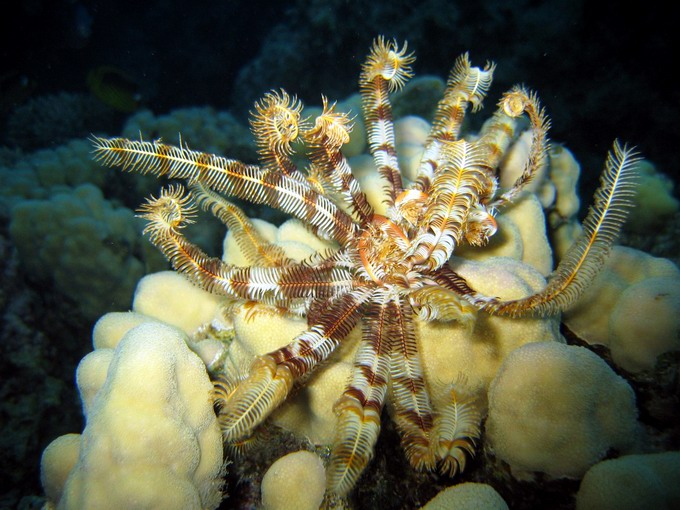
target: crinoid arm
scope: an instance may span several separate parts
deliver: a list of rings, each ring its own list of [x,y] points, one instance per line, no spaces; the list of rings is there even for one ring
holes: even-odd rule
[[[427,192],[442,161],[442,147],[449,141],[458,140],[468,106],[472,105],[473,112],[479,110],[492,82],[495,65],[489,62],[483,69],[471,66],[467,53],[458,58],[448,78],[444,95],[438,104],[430,134],[423,154],[414,185],[415,189]]]
[[[398,163],[395,145],[395,137],[391,104],[389,98],[389,93],[400,89],[413,74],[411,66],[414,60],[413,55],[408,53],[406,44],[400,49],[395,41],[387,41],[380,36],[374,43],[362,69],[360,83],[364,114],[367,128],[369,150],[379,171],[389,183],[387,200],[390,206],[403,190],[403,183]]]
[[[469,212],[478,201],[479,196],[487,186],[489,178],[485,163],[484,154],[477,145],[463,140],[446,143],[442,150],[446,155],[446,163],[440,167],[434,179],[426,205],[422,227],[412,243],[410,258],[414,264],[427,266],[431,271],[441,267],[447,262],[462,239]]]
[[[191,192],[196,198],[199,204],[222,222],[227,227],[234,237],[239,247],[250,265],[261,265],[267,267],[275,267],[293,264],[292,260],[287,257],[281,247],[267,241],[257,230],[251,221],[240,208],[228,200],[199,183],[194,183],[190,188]]]
[[[287,175],[282,171],[275,171],[255,165],[247,165],[239,161],[191,150],[185,146],[175,147],[158,142],[134,141],[123,138],[107,138],[91,137],[95,155],[105,166],[120,167],[126,171],[183,179],[190,183],[198,182],[210,189],[259,204],[265,204],[297,217],[309,225],[312,230],[325,237],[333,239],[342,244],[355,236],[358,226],[348,214],[343,211],[332,201],[311,188],[309,183]]]
[[[145,231],[154,245],[163,253],[177,271],[186,275],[189,279],[209,292],[221,294],[234,298],[252,299],[278,306],[284,306],[294,298],[333,297],[349,290],[353,280],[347,269],[321,263],[320,268],[301,263],[287,265],[283,267],[239,267],[224,263],[221,259],[209,256],[181,234],[180,230],[190,219],[191,213],[196,207],[180,185],[162,191],[158,198],[151,197],[140,209],[140,216],[148,221]]]
[[[327,187],[329,191],[339,194],[357,217],[362,225],[370,221],[374,212],[352,171],[345,157],[341,151],[341,147],[349,142],[352,125],[351,120],[347,114],[335,112],[335,104],[329,104],[328,99],[322,95],[323,111],[316,119],[314,126],[304,132],[303,136],[307,145],[310,149],[309,153],[310,163],[310,175],[316,175],[322,187]]]
[[[482,308],[491,313],[515,316],[535,314],[546,315],[557,313],[574,303],[603,266],[606,258],[630,211],[635,190],[636,165],[639,159],[634,151],[616,141],[607,159],[605,170],[601,178],[601,185],[595,194],[594,202],[583,223],[584,233],[574,243],[568,251],[549,280],[548,285],[539,293],[522,299],[507,301],[492,300]]]
[[[251,113],[251,128],[259,148],[260,159],[267,170],[279,172],[303,182],[305,178],[297,168],[290,158],[293,151],[291,144],[297,140],[301,130],[301,119],[302,103],[295,97],[291,97],[285,90],[268,92],[255,105],[255,111]]]
[[[332,303],[316,324],[296,337],[290,344],[268,354],[258,357],[251,367],[248,376],[241,381],[222,404],[218,418],[224,439],[229,442],[234,442],[250,435],[255,427],[262,423],[287,397],[295,381],[308,373],[328,358],[342,340],[347,336],[360,319],[364,305],[372,295],[372,289],[360,288],[341,296]]]
[[[434,422],[434,413],[426,385],[420,352],[418,348],[413,313],[411,306],[401,300],[396,308],[396,312],[393,318],[394,332],[391,344],[390,366],[391,380],[391,413],[401,436],[401,444],[410,463],[417,470],[433,470],[437,463],[431,447],[431,432]]]
[[[363,321],[363,338],[354,362],[352,378],[347,388],[334,407],[338,420],[327,473],[327,485],[329,492],[341,495],[348,493],[354,485],[373,455],[373,449],[380,430],[380,417],[387,393],[389,378],[389,363],[390,339],[393,332],[392,318],[396,311],[395,303],[387,299],[384,292],[378,292],[379,296],[369,306]]]
[[[550,122],[540,104],[536,94],[518,86],[506,93],[499,103],[499,109],[510,118],[516,118],[523,114],[528,116],[531,126],[532,141],[527,160],[523,171],[511,188],[491,203],[491,207],[500,207],[512,201],[519,193],[533,178],[536,173],[545,162],[548,149],[547,133],[550,126]]]
[[[459,381],[448,389],[447,404],[437,412],[433,429],[433,436],[432,447],[435,451],[434,455],[437,459],[440,472],[453,476],[465,470],[468,457],[474,456],[476,443],[480,435],[481,412],[475,400],[456,390],[456,386],[460,386],[463,382]]]

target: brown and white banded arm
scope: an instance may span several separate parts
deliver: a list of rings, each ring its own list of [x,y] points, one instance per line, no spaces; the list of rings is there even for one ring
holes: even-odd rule
[[[312,230],[343,244],[356,235],[358,226],[351,217],[330,200],[311,188],[308,183],[286,175],[281,172],[264,169],[256,165],[247,165],[239,161],[191,150],[186,147],[169,146],[159,142],[134,141],[123,138],[107,138],[92,137],[95,155],[105,166],[120,167],[126,171],[183,179],[191,183],[198,182],[210,189],[260,204],[265,204],[290,214],[309,224]]]
[[[190,186],[191,192],[200,206],[217,218],[227,227],[234,237],[239,247],[250,265],[259,265],[267,267],[279,267],[294,264],[294,261],[286,256],[283,249],[279,246],[269,242],[259,233],[252,222],[240,208],[217,193],[199,183],[195,183]]]
[[[524,169],[511,188],[491,203],[489,207],[500,207],[511,202],[530,181],[545,162],[546,155],[548,150],[548,141],[547,134],[550,126],[550,122],[535,93],[529,91],[523,87],[517,86],[504,94],[499,104],[499,110],[511,118],[516,118],[525,113],[529,119],[532,137],[532,142]]]
[[[431,432],[434,422],[434,414],[427,389],[416,337],[414,314],[409,303],[403,300],[398,300],[393,321],[393,335],[391,341],[390,365],[392,414],[401,437],[401,444],[410,463],[417,470],[433,469],[437,463],[431,447]]]
[[[601,184],[594,196],[594,201],[583,223],[583,233],[571,246],[549,279],[546,287],[540,292],[522,299],[507,301],[493,300],[481,308],[492,314],[515,316],[538,314],[543,316],[558,313],[574,303],[603,267],[607,256],[621,229],[632,207],[637,175],[636,168],[639,158],[633,150],[616,141],[608,156],[604,171],[600,179]]]
[[[467,109],[471,104],[473,112],[479,110],[492,82],[495,65],[488,62],[483,69],[470,66],[468,54],[464,54],[458,58],[448,78],[443,98],[439,101],[433,122],[432,129],[425,148],[413,187],[427,194],[442,162],[442,147],[448,142],[458,140]]]
[[[338,419],[327,472],[327,486],[329,491],[335,494],[344,495],[350,491],[369,462],[380,431],[380,419],[388,389],[390,357],[390,344],[394,326],[393,318],[397,311],[395,303],[387,298],[385,291],[381,290],[376,293],[376,299],[369,305],[363,321],[363,334],[361,343],[355,357],[352,378],[343,394],[335,404],[334,409]]]
[[[195,207],[180,186],[162,190],[158,198],[151,197],[140,209],[140,216],[148,221],[145,231],[153,244],[159,248],[176,270],[207,291],[237,298],[256,300],[282,307],[295,298],[329,298],[350,291],[353,281],[350,271],[336,265],[311,266],[303,263],[292,264],[282,267],[239,267],[227,264],[218,258],[209,256],[197,246],[187,240],[180,231],[186,223],[191,222],[191,213]]]
[[[469,213],[477,205],[480,194],[487,186],[489,176],[485,164],[484,155],[475,144],[461,140],[446,143],[443,149],[446,163],[438,172],[432,184],[421,228],[412,245],[409,256],[415,265],[423,264],[432,271],[444,265],[449,259],[465,234]]]
[[[309,154],[313,172],[335,192],[342,196],[362,225],[370,221],[374,212],[352,171],[346,159],[341,151],[341,147],[350,141],[351,122],[347,114],[335,112],[335,104],[329,104],[326,97],[322,95],[323,111],[316,119],[313,127],[303,133],[304,139],[311,150]]]
[[[415,59],[412,54],[407,54],[407,45],[399,49],[395,41],[386,41],[382,36],[374,41],[370,52],[363,66],[359,81],[367,130],[369,148],[379,172],[386,178],[389,184],[388,195],[388,205],[393,205],[396,198],[403,190],[403,184],[396,153],[392,109],[388,94],[397,90],[413,75],[410,65]]]
[[[271,412],[285,400],[295,381],[315,368],[330,356],[339,344],[361,319],[362,309],[373,293],[370,288],[360,288],[343,295],[333,302],[321,316],[318,323],[299,335],[287,346],[257,358],[250,369],[248,377],[243,380],[221,406],[218,418],[225,441],[238,440],[251,434],[254,428],[264,421]]]

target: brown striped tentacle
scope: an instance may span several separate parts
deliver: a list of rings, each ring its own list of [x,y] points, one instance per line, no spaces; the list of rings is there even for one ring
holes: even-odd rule
[[[407,302],[399,300],[393,318],[393,335],[391,341],[390,366],[391,382],[391,411],[401,436],[401,442],[407,458],[413,467],[418,470],[434,469],[436,462],[430,444],[430,435],[434,422],[434,416],[427,390],[419,350],[417,344],[413,311]]]
[[[482,308],[493,314],[516,316],[538,314],[545,316],[564,310],[576,301],[602,268],[607,256],[633,205],[632,199],[635,193],[636,169],[639,158],[633,150],[621,145],[616,141],[608,156],[600,187],[595,194],[594,201],[583,223],[583,233],[569,249],[549,279],[547,286],[540,292],[522,299],[507,301],[494,300]]]
[[[315,267],[300,263],[288,265],[284,267],[238,267],[224,263],[221,259],[209,256],[198,247],[187,240],[179,231],[189,219],[186,212],[191,210],[189,198],[181,187],[172,187],[162,191],[158,198],[150,198],[140,209],[140,216],[148,221],[145,231],[149,236],[152,243],[160,249],[175,269],[188,277],[195,283],[208,291],[235,298],[254,299],[268,303],[283,306],[292,299],[301,298],[328,298],[347,292],[352,287],[352,278],[349,271],[336,265],[330,265]]]
[[[531,146],[523,172],[510,189],[504,193],[490,205],[494,207],[500,207],[512,201],[545,163],[548,151],[548,141],[547,134],[550,126],[550,122],[535,93],[529,91],[523,87],[516,86],[504,95],[499,104],[499,108],[503,113],[512,118],[516,118],[525,113],[530,120],[532,140]]]
[[[467,108],[471,105],[473,112],[481,108],[484,99],[492,82],[495,65],[488,62],[483,69],[471,66],[467,53],[458,58],[448,78],[444,95],[438,104],[428,141],[423,154],[414,187],[427,193],[441,165],[441,154],[442,148],[446,141],[458,140]]]
[[[454,384],[449,388],[445,404],[442,408],[438,409],[432,433],[432,443],[433,453],[438,462],[440,472],[453,477],[464,470],[467,462],[467,458],[474,456],[476,443],[480,435],[481,412],[474,399],[457,390]]]
[[[292,259],[288,258],[281,247],[267,241],[258,231],[252,222],[240,208],[220,195],[198,183],[190,185],[190,190],[202,207],[210,212],[222,222],[232,233],[237,243],[250,265],[261,265],[267,267],[285,266],[293,263]]]
[[[219,420],[224,438],[228,441],[233,441],[250,435],[255,427],[264,421],[270,413],[284,401],[296,380],[308,373],[326,359],[359,321],[362,308],[371,295],[371,289],[362,288],[345,294],[334,301],[320,318],[318,323],[299,335],[287,346],[257,358],[246,377],[223,404]]]
[[[295,378],[303,376],[328,357],[342,340],[350,333],[361,317],[364,306],[370,299],[374,289],[366,287],[360,287],[344,294],[329,303],[325,311],[321,313],[314,325],[297,337],[288,345],[269,354],[277,363],[288,366]]]
[[[464,278],[457,273],[447,264],[438,269],[432,276],[433,280],[440,286],[454,292],[462,297],[477,308],[482,308],[487,306],[491,303],[495,303],[498,299],[486,296],[478,292],[471,287]]]
[[[352,218],[330,200],[309,187],[308,183],[285,175],[281,172],[263,169],[255,165],[247,165],[238,161],[190,150],[186,147],[169,146],[158,142],[134,141],[122,138],[109,139],[93,137],[94,151],[99,160],[107,166],[118,166],[125,170],[187,180],[191,183],[199,182],[210,189],[260,204],[265,204],[290,214],[309,224],[313,230],[342,244],[354,237],[359,228]]]
[[[252,364],[248,375],[221,403],[218,416],[218,421],[224,440],[229,443],[234,443],[250,436],[255,428],[275,409],[285,400],[293,385],[295,378],[287,366],[277,364],[269,354],[257,358]]]
[[[380,430],[380,417],[386,396],[389,376],[389,364],[390,342],[393,326],[392,316],[397,312],[395,303],[389,299],[384,291],[377,291],[376,297],[368,307],[363,323],[363,338],[355,357],[352,378],[347,388],[334,407],[338,420],[327,473],[327,486],[330,493],[344,495],[351,490],[373,455],[373,449]]]
[[[395,41],[386,41],[382,36],[374,41],[370,52],[363,66],[359,81],[361,90],[365,122],[366,122],[369,149],[379,171],[389,182],[388,201],[390,206],[403,189],[403,184],[396,153],[392,109],[388,93],[398,90],[413,74],[410,66],[414,60],[413,54],[408,54],[406,43],[400,50]]]
[[[351,130],[351,120],[346,114],[335,112],[335,104],[329,104],[328,99],[322,95],[323,111],[316,119],[313,127],[303,133],[306,142],[311,149],[309,155],[313,171],[335,192],[341,195],[362,224],[367,223],[373,215],[373,209],[367,200],[351,170],[350,166],[341,151],[341,147],[349,141],[349,134]]]
[[[484,68],[472,67],[469,60],[469,56],[466,52],[457,59],[449,75],[444,95],[438,104],[433,122],[431,138],[458,139],[467,108],[471,105],[473,113],[480,109],[493,80],[493,74],[495,70],[495,64],[487,62]]]
[[[265,169],[276,172],[278,171],[305,183],[305,177],[289,157],[294,153],[291,143],[298,140],[301,130],[301,121],[302,103],[295,96],[291,97],[285,90],[267,92],[254,106],[255,110],[251,114],[251,127],[257,143],[260,159]]]
[[[489,168],[497,169],[506,155],[511,144],[515,139],[518,133],[518,118],[509,116],[502,109],[498,109],[494,114],[491,119],[486,122],[480,131],[478,143],[485,147]]]
[[[432,270],[436,269],[444,265],[452,255],[455,247],[459,245],[466,232],[469,213],[477,206],[480,192],[488,186],[489,175],[483,153],[475,144],[462,140],[445,143],[445,163],[435,178],[427,201],[423,224],[410,249],[410,258],[414,264],[423,265]]]

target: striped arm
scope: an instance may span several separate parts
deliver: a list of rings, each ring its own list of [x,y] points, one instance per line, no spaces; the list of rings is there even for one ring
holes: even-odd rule
[[[507,92],[500,101],[499,108],[507,115],[512,118],[516,118],[525,113],[528,117],[531,125],[532,141],[531,146],[523,172],[510,189],[504,193],[492,203],[490,207],[500,207],[512,201],[532,178],[545,162],[548,149],[547,133],[550,126],[550,122],[539,102],[537,95],[522,87],[514,87],[511,91]]]
[[[199,248],[184,238],[180,230],[189,219],[188,215],[192,209],[189,199],[181,187],[173,187],[162,191],[158,198],[150,198],[140,209],[141,217],[148,221],[145,231],[149,236],[151,241],[168,259],[176,270],[182,273],[205,290],[235,298],[252,299],[279,306],[285,306],[291,299],[317,297],[321,298],[332,297],[349,291],[352,285],[352,275],[345,269],[332,265],[315,267],[304,264],[293,264],[283,267],[237,267],[224,263],[221,259],[209,256]]]
[[[251,112],[251,127],[259,149],[258,153],[265,169],[276,172],[280,172],[301,182],[305,182],[305,178],[292,161],[290,157],[294,152],[290,144],[299,139],[301,119],[302,104],[295,96],[291,97],[282,89],[280,92],[272,91],[265,94],[262,99],[255,103],[255,111]]]
[[[480,193],[487,188],[489,176],[485,163],[484,154],[475,145],[463,140],[447,143],[445,150],[445,164],[434,180],[425,211],[423,226],[410,248],[410,257],[414,264],[421,264],[432,270],[439,268],[448,261],[457,245],[459,245],[467,227],[468,214],[477,204]]]
[[[262,423],[286,398],[295,380],[306,374],[326,359],[359,321],[362,307],[371,295],[370,289],[359,289],[344,295],[333,302],[317,324],[299,335],[288,345],[256,359],[251,368],[248,377],[243,380],[229,398],[224,402],[220,411],[219,421],[224,439],[230,443],[250,435],[255,427]]]
[[[389,100],[389,93],[398,90],[413,75],[410,65],[414,60],[413,54],[407,54],[407,45],[399,49],[395,41],[387,41],[381,37],[374,41],[366,61],[363,65],[359,83],[361,91],[365,123],[366,121],[369,148],[379,172],[386,178],[390,185],[388,200],[390,206],[403,189],[403,185],[398,163],[395,145],[395,137],[391,104]]]
[[[191,150],[185,147],[176,147],[156,142],[133,141],[122,138],[109,139],[93,137],[92,141],[96,157],[106,166],[119,167],[126,171],[144,173],[187,180],[191,183],[199,182],[210,189],[260,204],[265,204],[297,217],[323,235],[344,244],[356,234],[358,227],[349,215],[338,208],[332,201],[310,188],[309,184],[277,171],[269,171],[254,165],[246,165],[241,162]]]
[[[341,340],[345,338],[359,321],[364,305],[371,297],[373,290],[369,288],[358,288],[340,296],[329,304],[328,308],[321,314],[316,322],[311,328],[300,335],[288,345],[270,354],[277,363],[288,366],[293,375],[297,378],[307,373],[319,363],[325,360],[334,350]]]
[[[230,394],[224,396],[218,411],[218,421],[225,443],[236,443],[250,436],[255,428],[275,409],[286,399],[293,385],[295,379],[287,366],[277,364],[269,354],[257,358],[251,367],[247,378],[240,382]]]
[[[316,118],[315,126],[303,134],[306,142],[311,149],[309,156],[313,171],[318,174],[323,182],[328,184],[333,191],[340,194],[350,206],[353,213],[358,217],[360,224],[369,222],[373,214],[373,209],[367,200],[351,170],[350,166],[340,150],[343,145],[349,142],[349,134],[351,130],[350,120],[346,114],[334,112],[335,104],[329,105],[326,97],[322,95],[323,113]]]
[[[497,301],[496,298],[489,297],[479,293],[469,286],[466,280],[452,269],[449,265],[444,265],[434,273],[433,278],[436,283],[442,287],[451,290],[462,297],[477,308],[482,308]]]
[[[464,54],[457,59],[447,81],[444,97],[439,101],[433,122],[431,132],[420,165],[414,187],[427,193],[441,163],[441,153],[443,145],[448,141],[458,140],[467,108],[471,105],[473,112],[481,108],[482,103],[492,82],[495,65],[489,63],[482,69],[470,65],[468,54]]]
[[[199,205],[216,217],[231,231],[238,245],[251,265],[261,265],[267,267],[275,267],[293,264],[293,260],[288,258],[281,247],[269,242],[261,236],[251,221],[240,208],[220,195],[198,183],[194,183],[190,188],[191,192],[196,198]]]
[[[334,408],[338,421],[327,472],[327,487],[330,493],[345,495],[351,490],[373,455],[373,448],[380,432],[380,417],[386,396],[389,377],[389,363],[390,339],[393,327],[391,318],[397,311],[393,301],[387,301],[383,291],[370,306],[363,322],[363,338],[355,358],[352,378],[342,397],[337,401]]]
[[[436,462],[430,443],[430,434],[434,421],[434,416],[427,390],[416,338],[413,313],[409,304],[402,301],[397,306],[393,317],[394,331],[391,341],[390,368],[391,378],[391,398],[393,418],[401,435],[402,446],[411,465],[417,470],[434,469]]]
[[[449,389],[445,407],[438,409],[432,433],[432,447],[441,472],[450,476],[454,476],[464,470],[467,462],[467,458],[474,456],[476,442],[480,435],[481,412],[475,401],[459,392],[453,386]]]
[[[518,120],[505,114],[502,109],[498,109],[494,114],[492,118],[485,123],[480,130],[478,144],[484,147],[488,160],[489,168],[497,169],[506,155],[508,149],[518,133]]]
[[[579,298],[583,291],[592,281],[604,265],[606,258],[624,223],[633,204],[632,199],[635,193],[636,173],[635,168],[639,159],[632,149],[620,145],[617,140],[608,156],[605,169],[601,178],[601,187],[596,191],[594,201],[583,223],[583,233],[570,248],[550,278],[547,286],[540,292],[522,299],[507,301],[492,300],[482,309],[494,314],[517,316],[539,314],[543,316],[557,313],[567,308]]]

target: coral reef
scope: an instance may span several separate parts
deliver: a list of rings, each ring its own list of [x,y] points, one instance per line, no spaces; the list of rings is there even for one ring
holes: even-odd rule
[[[286,510],[292,508],[303,510],[317,510],[322,502],[325,490],[325,472],[323,462],[316,454],[306,451],[297,451],[282,457],[272,464],[265,474],[262,481],[262,505],[265,510]]]
[[[680,471],[680,452],[675,451],[654,454],[622,456],[616,459],[607,460],[597,464],[586,473],[576,496],[576,510],[600,509],[635,510],[641,508],[671,509],[680,506],[680,491],[677,482]]]
[[[355,178],[339,148],[350,140],[347,116],[326,101],[313,123],[302,121],[302,105],[283,91],[268,93],[255,107],[252,123],[262,167],[156,142],[93,138],[96,151],[105,164],[189,181],[190,192],[171,185],[141,208],[151,238],[177,269],[206,290],[226,297],[222,311],[209,304],[203,319],[211,322],[193,331],[191,344],[217,379],[215,395],[218,418],[228,449],[236,455],[246,453],[261,440],[257,427],[267,419],[332,447],[326,473],[328,500],[348,494],[370,459],[380,426],[379,413],[386,398],[409,461],[417,469],[439,467],[453,474],[462,469],[478,435],[478,421],[487,387],[503,360],[536,345],[549,345],[566,366],[543,376],[565,375],[536,399],[551,402],[572,377],[582,383],[576,399],[598,405],[597,386],[611,384],[611,370],[590,351],[584,366],[569,360],[577,348],[563,346],[554,320],[546,319],[573,303],[598,271],[630,204],[632,167],[636,160],[628,150],[617,144],[608,161],[595,204],[581,230],[574,217],[579,205],[573,190],[578,167],[565,149],[547,153],[545,133],[549,125],[535,95],[519,87],[505,94],[493,119],[470,141],[459,137],[466,108],[478,109],[490,82],[493,66],[473,69],[464,55],[454,67],[428,136],[423,122],[405,117],[397,146],[387,92],[398,89],[410,74],[411,54],[379,38],[366,61],[360,81],[369,148],[382,181],[359,169]],[[605,422],[586,461],[551,465],[516,462],[503,452],[499,405],[512,406],[517,397],[497,398],[498,386],[490,389],[489,445],[517,471],[542,471],[555,476],[579,476],[611,447],[631,448],[636,426],[633,393],[616,408],[634,419],[620,419],[628,444]],[[210,258],[179,231],[192,220],[194,198],[229,227],[224,260]],[[309,233],[296,221],[277,227],[252,221],[217,191],[280,208],[304,221]],[[563,245],[572,242],[546,286],[541,274],[551,274],[552,264],[541,207],[552,207],[551,226],[571,225]],[[294,140],[304,139],[311,164],[308,174],[301,173],[292,157]],[[573,430],[593,429],[588,412],[574,415]],[[496,171],[509,172],[520,167],[505,189],[497,190]],[[526,113],[531,129],[522,137],[515,119]],[[396,146],[409,151],[402,174],[396,160]],[[156,306],[170,322],[183,320]],[[579,407],[566,394],[564,408]],[[331,394],[344,396],[330,409]],[[288,400],[294,383],[304,387]],[[535,179],[534,196],[524,186]],[[533,314],[537,318],[517,320],[517,316]],[[579,366],[585,373],[568,375]],[[342,393],[342,381],[351,380]]]
[[[463,510],[485,509],[486,510],[507,510],[509,507],[502,498],[490,485],[467,482],[448,488],[441,492],[434,498],[424,505],[421,510],[447,510],[453,508]]]
[[[125,208],[117,208],[105,199],[99,189],[89,184],[84,184],[72,190],[68,189],[54,194],[47,200],[26,200],[16,205],[12,210],[10,233],[26,270],[37,280],[53,280],[63,294],[79,304],[80,310],[87,319],[93,320],[108,309],[125,309],[137,282],[146,272],[144,261],[154,257],[144,255],[147,250],[138,233],[132,212]]]
[[[78,368],[77,379],[87,421],[82,437],[75,435],[62,436],[50,444],[43,454],[41,476],[48,499],[47,508],[144,508],[157,507],[182,509],[195,508],[215,509],[220,503],[223,471],[221,437],[208,395],[212,386],[200,359],[187,348],[185,335],[175,328],[149,320],[127,331],[115,348],[100,348],[83,358]]]
[[[82,94],[61,92],[56,94],[36,97],[14,110],[7,120],[6,132],[5,136],[9,144],[25,150],[32,150],[61,145],[70,140],[83,138],[93,131],[115,131],[118,123],[114,111],[93,96]]]
[[[0,173],[4,184],[0,190],[0,207],[3,214],[8,214],[13,206],[27,199],[48,199],[55,191],[64,191],[82,184],[89,183],[101,188],[105,186],[107,178],[93,162],[90,153],[90,149],[86,141],[81,139],[71,141],[56,148],[39,150],[28,155],[18,154],[2,162]]]
[[[680,210],[680,201],[672,195],[674,184],[669,177],[658,171],[650,161],[644,161],[639,165],[637,170],[639,177],[638,187],[635,198],[637,212],[626,225],[626,229],[633,232],[643,232],[648,229],[654,229],[666,222],[671,216]]]
[[[613,362],[632,373],[654,368],[658,355],[671,351],[680,351],[680,270],[670,260],[653,257],[643,252],[625,247],[615,247],[603,270],[595,279],[580,301],[564,313],[564,321],[573,332],[588,343],[606,345],[610,349]],[[648,317],[655,317],[651,323]]]
[[[628,383],[614,372],[600,357],[585,348],[554,343],[536,343],[523,346],[513,351],[502,364],[489,388],[489,409],[486,423],[487,445],[497,456],[509,464],[515,477],[526,477],[534,472],[542,472],[554,477],[580,478],[593,465],[602,459],[612,449],[622,452],[629,452],[635,447],[639,429],[634,393]]]

